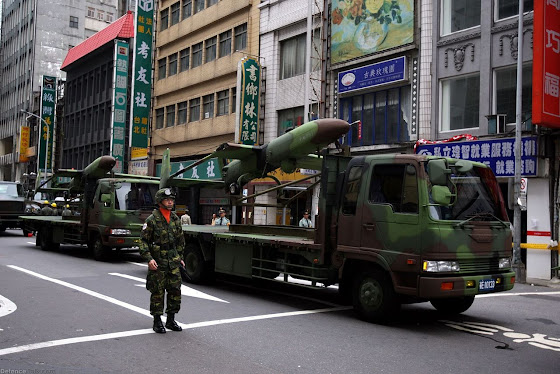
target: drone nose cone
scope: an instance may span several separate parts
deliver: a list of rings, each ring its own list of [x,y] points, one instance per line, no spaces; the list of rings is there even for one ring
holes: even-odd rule
[[[317,123],[317,134],[313,137],[312,142],[316,144],[329,144],[333,142],[345,134],[350,130],[350,124],[344,120],[336,119],[319,119],[314,121]]]

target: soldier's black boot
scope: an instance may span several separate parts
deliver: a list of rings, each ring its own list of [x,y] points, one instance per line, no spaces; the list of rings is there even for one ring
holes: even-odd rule
[[[157,333],[166,333],[166,330],[161,320],[161,318],[159,315],[155,315],[154,317],[153,330]]]
[[[167,316],[167,320],[165,326],[166,328],[171,330],[174,331],[182,331],[182,330],[181,326],[178,325],[174,319],[174,313],[168,313]]]

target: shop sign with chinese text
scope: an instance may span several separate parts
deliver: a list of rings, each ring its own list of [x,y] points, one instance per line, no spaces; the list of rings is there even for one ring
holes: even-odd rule
[[[497,177],[514,177],[515,171],[514,138],[505,138],[501,139],[497,139],[473,141],[468,141],[453,143],[425,144],[417,146],[416,153],[424,155],[455,158],[480,162],[489,166]],[[537,141],[536,137],[523,137],[522,140],[521,174],[525,176],[537,176]]]
[[[26,126],[21,126],[20,133],[20,141],[19,158],[19,162],[26,162],[28,161],[27,152],[29,147],[30,137],[30,127]]]
[[[543,0],[534,2],[533,78],[533,90],[532,123],[540,126],[556,128],[560,128],[560,97],[559,93],[560,79],[560,0]]]
[[[147,157],[149,122],[151,106],[152,62],[154,0],[138,0],[136,9],[135,36],[135,44],[133,62],[132,97],[131,96],[132,108],[131,113],[130,136],[131,155],[138,156],[130,158]],[[136,148],[146,149],[146,151],[139,150]]]
[[[402,56],[394,59],[383,61],[369,65],[345,71],[338,73],[338,92],[342,93],[364,89],[407,80],[406,67],[406,57]]]
[[[120,40],[115,40],[115,54],[113,80],[113,98],[112,121],[111,153],[116,161],[113,171],[117,173],[122,173],[125,153],[125,135],[126,121],[127,99],[128,66],[129,46],[127,42]]]
[[[222,178],[220,164],[219,160],[216,158],[212,158],[188,170],[183,173],[178,175],[177,178],[184,178],[208,180],[221,180]],[[171,162],[170,165],[171,167],[170,174],[174,174],[176,172],[196,162],[191,160],[190,161],[176,162]],[[157,177],[161,176],[161,163],[156,165],[156,175]]]
[[[42,76],[41,97],[41,106],[40,111],[42,120],[41,123],[41,132],[39,146],[39,168],[48,172],[52,171],[53,141],[55,137],[54,128],[56,97],[56,77],[46,76]]]
[[[256,59],[246,57],[239,62],[238,71],[237,99],[239,103],[237,106],[237,118],[236,141],[238,143],[249,145],[257,145],[259,132],[259,108],[261,66]]]

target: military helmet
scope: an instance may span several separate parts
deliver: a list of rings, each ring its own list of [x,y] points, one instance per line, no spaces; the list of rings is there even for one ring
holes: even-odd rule
[[[49,201],[47,200],[46,199],[43,203],[43,204],[48,205],[49,205]]]
[[[164,199],[170,199],[175,200],[175,195],[173,191],[169,188],[165,188],[158,190],[155,195],[155,199],[157,203],[161,203]]]
[[[51,205],[51,207],[56,208],[57,206],[57,204],[53,202]]]

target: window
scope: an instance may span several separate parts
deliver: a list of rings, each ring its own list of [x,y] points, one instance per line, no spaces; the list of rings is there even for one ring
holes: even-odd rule
[[[233,88],[232,91],[232,101],[231,112],[234,113],[236,112],[237,105],[236,96],[237,89],[235,88]]]
[[[418,191],[416,174],[416,170],[413,165],[397,164],[382,164],[374,166],[369,193],[369,199],[371,203],[378,204],[390,204],[394,212],[401,213],[418,213]]]
[[[158,60],[158,80],[160,80],[166,78],[166,58],[161,58],[163,59]]]
[[[212,118],[214,115],[214,94],[210,94],[203,97],[203,105],[204,119]]]
[[[192,67],[194,68],[200,66],[202,63],[202,42],[201,42],[192,46]]]
[[[190,103],[189,108],[189,122],[199,121],[200,119],[200,98],[195,98],[197,99],[191,99],[189,103]]]
[[[113,22],[113,13],[109,12],[106,13],[106,19],[105,17],[106,22],[110,22],[109,23]]]
[[[219,34],[219,57],[221,57],[232,54],[231,53],[231,41],[232,33],[230,29],[229,31]]]
[[[163,30],[167,29],[168,27],[169,8],[165,8],[167,9],[163,9],[160,13],[160,31]]]
[[[168,76],[171,76],[177,74],[177,55],[175,52],[174,54],[169,56],[168,58],[169,58]]]
[[[160,129],[163,128],[164,124],[164,109],[162,108],[158,108],[160,109],[156,109],[156,129]]]
[[[213,5],[218,3],[218,0],[207,0],[207,7],[209,7]]]
[[[409,135],[408,124],[410,120],[411,105],[410,88],[405,86],[346,98],[340,99],[340,118],[351,123],[360,120],[361,126],[352,126],[344,142],[353,147],[409,141]]]
[[[194,0],[194,9],[193,13],[195,14],[203,10],[204,10],[204,5],[205,0]]]
[[[183,0],[183,5],[182,18],[183,20],[191,16],[192,14],[192,0]]]
[[[229,90],[225,90],[217,93],[217,116],[226,115],[228,114],[229,110]]]
[[[171,105],[166,107],[167,118],[166,125],[167,127],[171,127],[175,125],[175,105]]]
[[[187,121],[187,101],[182,102],[178,103],[178,123],[181,124],[185,124]]]
[[[518,15],[519,7],[519,0],[496,0],[496,15],[497,19],[502,19]],[[524,13],[527,12],[533,11],[533,0],[524,0]]]
[[[305,33],[301,35],[282,41],[280,47],[281,60],[280,75],[280,79],[284,79],[304,74],[305,70],[306,37]]]
[[[171,5],[171,26],[175,25],[175,24],[179,23],[180,17],[180,2],[178,2],[176,3]]]
[[[247,25],[245,22],[245,24],[235,27],[234,31],[235,39],[234,44],[235,42],[235,51],[239,51],[245,49],[247,45]]]
[[[304,123],[303,119],[304,111],[304,107],[297,107],[278,111],[278,136],[280,136],[300,125]]]
[[[89,7],[87,9],[87,17],[91,18],[95,18],[95,8]]]
[[[479,74],[451,79],[441,81],[441,92],[440,127],[441,131],[458,130],[468,128],[475,128],[479,126],[479,101],[480,81]]]
[[[506,123],[515,123],[516,119],[516,89],[517,75],[516,67],[512,66],[504,69],[495,70],[495,114],[506,114]],[[522,121],[531,117],[532,105],[532,65],[523,65],[522,100]]]
[[[358,166],[352,166],[348,171],[347,180],[344,189],[342,205],[342,213],[348,215],[355,215],[361,184],[362,175],[363,171],[363,167],[360,165]]]
[[[70,16],[70,20],[69,24],[70,28],[78,28],[79,21],[78,17],[72,16]]]
[[[189,69],[190,49],[191,48],[187,48],[180,51],[180,70],[181,72],[185,71]]]
[[[212,61],[216,59],[216,47],[217,37],[213,37],[208,39],[205,41],[205,61],[206,63]]]
[[[97,10],[97,16],[98,20],[99,20],[103,21],[105,17],[105,12],[102,10]]]
[[[441,33],[444,35],[480,25],[481,13],[481,0],[442,0],[442,28]]]

